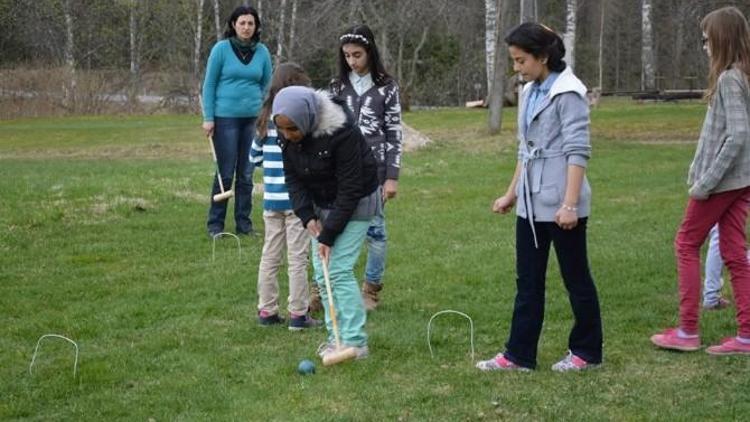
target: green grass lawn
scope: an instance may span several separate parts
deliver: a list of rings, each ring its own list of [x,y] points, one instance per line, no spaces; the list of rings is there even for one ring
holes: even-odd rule
[[[413,420],[544,419],[585,420],[745,419],[750,412],[750,359],[655,351],[647,339],[653,332],[676,322],[677,300],[672,240],[686,201],[685,177],[706,107],[700,103],[652,104],[606,101],[592,113],[594,154],[588,172],[595,197],[589,225],[590,261],[601,299],[605,334],[605,364],[601,370],[578,374],[553,374],[548,367],[564,354],[572,314],[553,258],[549,270],[546,320],[540,345],[539,369],[531,374],[479,373],[471,360],[467,322],[447,315],[435,322],[432,360],[426,342],[427,321],[437,311],[454,308],[474,319],[477,358],[488,358],[502,348],[508,332],[514,293],[514,217],[490,214],[489,205],[506,187],[514,166],[515,109],[506,110],[503,133],[487,136],[484,111],[453,109],[407,113],[404,120],[436,140],[429,147],[405,155],[398,199],[388,206],[390,245],[383,306],[369,317],[370,359],[323,369],[314,353],[325,332],[290,333],[285,327],[261,328],[255,322],[257,268],[263,239],[243,237],[241,257],[231,240],[218,242],[215,261],[204,229],[213,164],[196,116],[55,118],[0,122],[0,418],[4,420]],[[705,315],[702,323],[703,343],[713,343],[736,330],[732,308]],[[79,376],[72,378],[73,348],[56,339],[43,343],[31,376],[28,367],[38,337],[51,332],[77,340],[80,349]],[[315,359],[318,374],[304,378],[295,372],[299,360]],[[262,224],[259,196],[252,216],[259,229]],[[281,277],[282,297],[286,297],[286,276]]]

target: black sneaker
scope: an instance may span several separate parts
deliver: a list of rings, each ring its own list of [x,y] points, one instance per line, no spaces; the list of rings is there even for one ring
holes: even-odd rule
[[[313,318],[308,314],[298,316],[291,316],[289,324],[289,330],[294,331],[299,331],[308,328],[314,328],[319,327],[324,323],[321,321]]]
[[[258,321],[261,326],[270,326],[274,325],[283,324],[285,320],[277,314],[268,315],[263,317],[259,312],[258,317]]]

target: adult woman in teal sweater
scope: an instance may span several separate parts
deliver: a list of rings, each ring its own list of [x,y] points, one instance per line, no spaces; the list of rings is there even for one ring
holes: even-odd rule
[[[220,175],[224,186],[231,186],[233,177],[236,173],[235,231],[239,234],[251,234],[253,229],[250,217],[252,205],[252,175],[253,167],[249,161],[249,154],[255,129],[255,123],[272,75],[271,57],[265,45],[260,42],[261,22],[257,12],[253,7],[241,6],[235,9],[228,20],[224,38],[214,45],[208,59],[203,87],[203,129],[207,137],[213,135]],[[212,202],[209,209],[207,225],[209,235],[214,236],[223,231],[227,207],[227,201]],[[220,191],[218,178],[214,178],[211,197]]]

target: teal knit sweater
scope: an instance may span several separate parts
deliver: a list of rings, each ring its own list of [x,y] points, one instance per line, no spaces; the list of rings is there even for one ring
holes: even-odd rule
[[[214,117],[256,117],[259,112],[270,82],[272,71],[271,57],[268,50],[264,44],[258,43],[253,57],[250,63],[246,65],[241,62],[234,52],[228,40],[221,40],[214,45],[208,59],[203,87],[203,121],[214,121]]]

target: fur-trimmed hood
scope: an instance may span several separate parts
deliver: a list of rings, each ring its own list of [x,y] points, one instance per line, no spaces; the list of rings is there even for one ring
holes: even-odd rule
[[[303,135],[315,138],[332,135],[338,130],[344,127],[347,122],[348,117],[343,104],[339,104],[325,91],[316,91],[308,87],[300,86],[290,86],[282,89],[277,93],[273,101],[272,110],[273,117],[283,115],[291,120]]]
[[[315,93],[317,104],[318,114],[317,119],[317,123],[311,136],[318,137],[332,134],[344,126],[347,120],[347,115],[342,106],[338,104],[332,99],[331,94],[323,90],[317,90]]]

